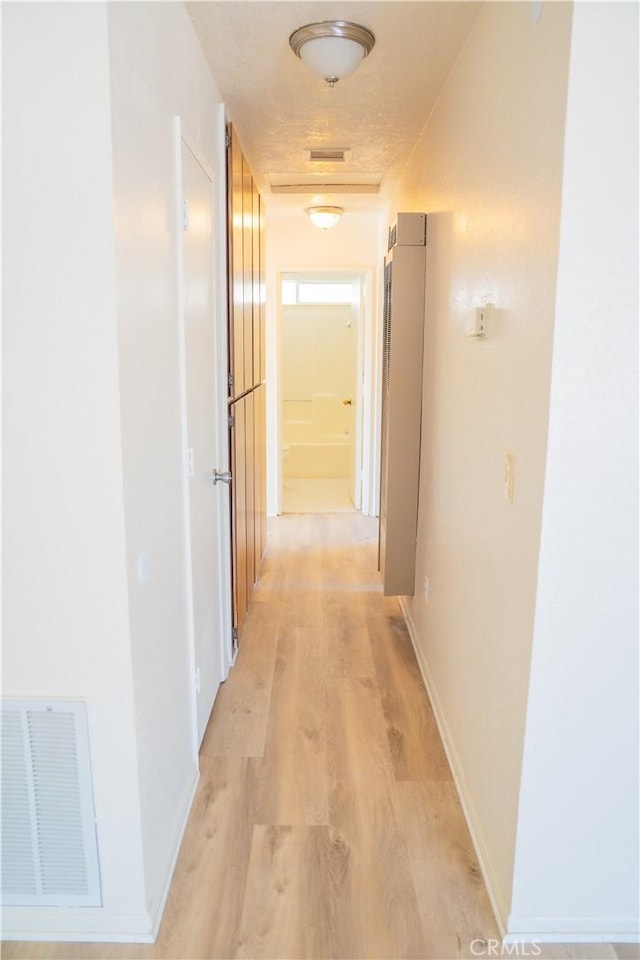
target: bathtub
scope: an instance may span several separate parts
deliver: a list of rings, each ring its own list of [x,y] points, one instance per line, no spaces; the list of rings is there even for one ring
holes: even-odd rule
[[[292,442],[283,444],[283,473],[285,478],[344,478],[349,476],[351,472],[352,447],[349,437],[340,436],[334,437],[329,436],[320,441],[314,442]]]
[[[351,412],[345,408],[340,398],[333,394],[314,394],[309,401],[283,402],[282,438],[283,472],[285,478],[346,478],[352,474],[353,447],[351,434],[349,430]]]

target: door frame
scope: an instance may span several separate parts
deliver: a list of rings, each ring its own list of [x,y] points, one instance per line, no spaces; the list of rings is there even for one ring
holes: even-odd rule
[[[376,438],[378,421],[375,415],[379,376],[374,289],[374,268],[311,269],[307,267],[287,267],[278,269],[276,276],[275,369],[274,373],[275,399],[267,408],[267,424],[271,419],[272,427],[267,429],[269,440],[268,469],[274,476],[277,494],[276,513],[281,515],[283,499],[282,416],[282,281],[284,275],[294,274],[311,279],[339,279],[358,278],[360,293],[357,315],[357,349],[356,368],[357,396],[355,448],[356,466],[359,476],[356,482],[356,508],[366,515],[377,516],[378,504],[375,495],[375,477],[379,469],[379,442]]]
[[[224,173],[226,161],[226,122],[224,105],[220,104],[215,119],[216,141],[215,145],[217,173],[205,159],[194,141],[185,130],[181,116],[173,116],[173,130],[175,225],[175,261],[178,285],[178,341],[177,346],[179,369],[182,471],[185,588],[187,640],[191,687],[191,712],[194,755],[197,761],[199,749],[197,710],[195,635],[193,617],[193,586],[191,568],[190,503],[188,469],[187,402],[185,300],[183,222],[183,190],[182,149],[185,145],[209,178],[211,185],[212,237],[212,273],[214,312],[214,362],[216,375],[214,421],[216,428],[214,440],[216,462],[210,469],[228,470],[227,417],[227,361],[226,177]],[[216,491],[216,515],[215,544],[221,581],[220,589],[221,603],[218,615],[217,629],[221,644],[221,679],[225,681],[232,663],[230,513],[228,487]]]

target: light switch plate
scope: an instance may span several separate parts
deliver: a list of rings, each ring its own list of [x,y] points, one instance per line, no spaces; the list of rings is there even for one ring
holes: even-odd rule
[[[514,488],[514,472],[515,460],[513,452],[505,450],[503,464],[503,496],[506,501],[513,504]]]

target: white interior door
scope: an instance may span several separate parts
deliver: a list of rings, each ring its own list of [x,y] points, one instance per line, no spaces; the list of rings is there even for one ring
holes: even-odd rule
[[[218,548],[220,499],[228,495],[224,484],[213,485],[210,478],[216,465],[216,396],[215,329],[214,324],[212,183],[209,176],[183,142],[182,147],[182,183],[185,213],[183,239],[183,277],[186,395],[186,426],[189,476],[188,485],[193,637],[194,641],[197,739],[201,742],[223,674],[223,646],[221,632],[224,578],[221,574]]]

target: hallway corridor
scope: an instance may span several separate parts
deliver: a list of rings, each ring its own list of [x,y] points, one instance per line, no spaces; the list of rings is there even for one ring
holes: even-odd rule
[[[270,958],[274,960],[408,958],[443,960],[488,955],[486,946],[471,941],[498,938],[488,899],[411,644],[396,601],[382,598],[376,566],[377,521],[356,513],[285,516],[270,520],[267,552],[235,668],[219,693],[201,749],[201,778],[156,945],[6,943],[4,956],[20,958],[203,960],[207,958]],[[584,946],[536,947],[535,957],[621,957],[607,944]]]
[[[272,519],[267,556],[236,669],[221,692],[201,750],[203,772],[211,778],[215,798],[208,822],[222,827],[220,862],[236,859],[234,883],[225,882],[210,956],[289,958],[456,957],[475,938],[497,935],[435,724],[397,602],[382,598],[376,569],[377,521],[360,515],[320,514]],[[201,942],[212,941],[211,920],[200,915]]]

